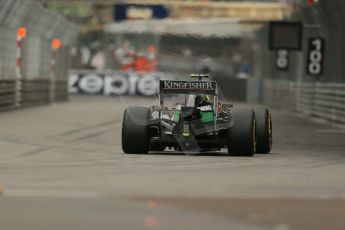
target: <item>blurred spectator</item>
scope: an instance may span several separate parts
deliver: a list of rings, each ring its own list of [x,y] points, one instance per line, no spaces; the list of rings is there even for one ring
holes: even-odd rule
[[[80,48],[81,58],[81,63],[83,66],[87,66],[88,65],[90,60],[91,60],[91,52],[89,48],[85,46],[84,46]]]
[[[127,53],[125,57],[123,57],[120,68],[121,71],[127,72],[133,70],[135,58],[135,55],[130,53]]]
[[[251,67],[249,61],[246,61],[242,64],[241,69],[241,70],[237,75],[238,78],[243,78],[241,79],[249,78],[250,76]]]
[[[141,51],[140,53],[138,53],[135,59],[134,64],[134,70],[138,72],[147,72],[147,66],[149,65],[148,61]]]
[[[92,57],[91,66],[94,68],[98,70],[104,69],[106,65],[104,52],[103,51],[99,51]]]

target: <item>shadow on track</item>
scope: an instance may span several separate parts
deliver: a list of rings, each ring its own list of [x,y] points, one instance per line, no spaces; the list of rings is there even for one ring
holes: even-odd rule
[[[190,152],[184,153],[186,152],[170,151],[160,151],[162,152],[156,151],[151,151],[153,152],[149,152],[148,155],[155,155],[180,156],[194,156],[207,157],[211,156],[216,157],[238,157],[236,156],[229,155],[227,152]]]

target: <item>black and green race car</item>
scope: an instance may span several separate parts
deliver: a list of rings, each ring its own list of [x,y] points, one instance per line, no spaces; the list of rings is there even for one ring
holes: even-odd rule
[[[188,153],[189,152],[220,151],[227,147],[229,155],[246,156],[252,156],[256,153],[261,153],[266,154],[270,152],[272,147],[272,123],[271,114],[267,108],[235,108],[230,104],[220,103],[218,100],[218,84],[214,81],[204,80],[207,75],[191,75],[199,79],[190,81],[160,80],[159,105],[148,107],[128,107],[124,112],[122,131],[122,146],[124,153],[131,154],[143,154],[152,151],[163,151],[167,148]],[[165,103],[165,99],[179,98],[169,109]]]

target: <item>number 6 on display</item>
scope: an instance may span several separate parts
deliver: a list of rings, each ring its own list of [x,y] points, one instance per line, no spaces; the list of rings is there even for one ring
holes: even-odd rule
[[[289,66],[289,54],[287,50],[278,50],[276,54],[276,68],[279,70],[286,70],[284,71],[288,70]]]
[[[315,76],[319,76],[322,75],[323,71],[324,50],[325,48],[325,40],[321,38],[311,38],[309,41],[308,57],[307,64],[307,74]]]

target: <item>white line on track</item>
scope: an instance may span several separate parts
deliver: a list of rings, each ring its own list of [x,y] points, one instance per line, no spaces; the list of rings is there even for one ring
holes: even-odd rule
[[[2,194],[3,196],[20,197],[46,197],[67,198],[98,198],[102,196],[101,193],[93,191],[77,191],[49,190],[30,190],[10,189],[4,189]]]
[[[128,196],[120,193],[90,191],[66,190],[39,190],[17,189],[3,189],[0,196],[13,197],[32,197],[55,198],[117,198],[143,197],[150,197],[150,195],[137,195],[133,194]],[[289,199],[318,200],[333,200],[335,199],[340,200],[345,200],[345,194],[336,196],[332,195],[319,195],[307,195],[309,196],[301,195],[294,196],[284,195],[279,195],[275,196],[269,195],[260,195],[256,196],[246,195],[235,195],[222,198],[239,199],[278,199],[276,200],[285,199]],[[168,198],[171,196],[166,196],[157,196],[160,198]],[[190,196],[181,196],[187,198]],[[189,198],[195,198],[194,196]]]

